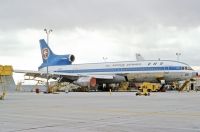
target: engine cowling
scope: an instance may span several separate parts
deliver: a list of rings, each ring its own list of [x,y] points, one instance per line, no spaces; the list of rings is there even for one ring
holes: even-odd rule
[[[69,56],[68,54],[68,59],[70,62],[74,62],[75,60],[75,56],[70,54]]]
[[[67,54],[69,55],[58,55],[54,56],[53,60],[52,58],[53,63],[55,63],[55,65],[67,65],[72,64],[75,60],[75,56],[71,54]]]
[[[124,76],[116,75],[113,77],[113,82],[119,82],[126,81],[126,78]]]
[[[95,87],[96,85],[96,78],[92,77],[81,77],[76,81],[73,82],[78,85],[84,87],[88,87],[86,86],[91,87]]]

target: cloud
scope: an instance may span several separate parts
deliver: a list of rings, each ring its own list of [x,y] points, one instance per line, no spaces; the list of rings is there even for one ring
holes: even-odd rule
[[[2,29],[9,30],[25,28],[35,28],[40,29],[45,27],[45,26],[53,28],[57,30],[60,29],[65,29],[77,27],[77,26],[87,28],[93,27],[110,28],[114,28],[119,25],[121,25],[125,27],[129,27],[130,25],[134,25],[145,28],[150,28],[153,26],[157,26],[159,23],[166,26],[189,27],[194,27],[198,26],[200,21],[199,14],[200,9],[199,8],[200,1],[196,0],[155,0],[139,0],[141,1],[135,0],[94,0],[72,0],[74,1],[66,0],[28,0],[14,0],[10,1],[0,1],[0,17],[1,19],[0,24]]]
[[[76,63],[89,62],[99,62],[103,61],[102,57],[107,57],[109,62],[110,61],[131,60],[135,60],[135,54],[139,52],[147,59],[159,59],[157,58],[165,59],[169,59],[176,60],[177,58],[176,53],[179,52],[181,53],[180,59],[192,65],[198,65],[198,60],[199,56],[198,53],[200,49],[198,45],[200,40],[198,36],[200,35],[200,31],[198,27],[185,30],[180,29],[175,27],[166,27],[159,25],[157,28],[150,30],[140,32],[134,30],[133,26],[131,30],[121,29],[102,29],[94,28],[96,29],[80,28],[74,28],[73,30],[59,31],[55,31],[51,34],[50,43],[51,48],[53,49],[55,53],[62,54],[70,53],[76,55]]]

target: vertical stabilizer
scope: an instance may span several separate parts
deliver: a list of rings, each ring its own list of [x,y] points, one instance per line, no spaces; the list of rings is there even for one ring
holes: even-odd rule
[[[73,64],[71,63],[74,62],[75,58],[75,56],[71,54],[59,55],[54,54],[50,48],[47,44],[44,39],[40,39],[39,42],[40,42],[40,46],[43,63],[39,66],[39,69],[49,66],[67,65]]]
[[[136,53],[136,61],[144,61],[144,60],[143,56],[139,53]]]

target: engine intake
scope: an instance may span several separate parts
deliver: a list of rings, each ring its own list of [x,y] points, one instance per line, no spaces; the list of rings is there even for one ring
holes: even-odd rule
[[[74,62],[75,60],[75,56],[73,55],[69,55],[68,59],[69,59],[70,62]]]

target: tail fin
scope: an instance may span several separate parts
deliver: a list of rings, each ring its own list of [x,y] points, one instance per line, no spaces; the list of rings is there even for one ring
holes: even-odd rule
[[[43,63],[46,63],[49,58],[50,57],[54,55],[55,55],[52,51],[47,44],[44,39],[39,40],[40,42],[41,53],[43,61]]]
[[[140,53],[136,53],[136,61],[144,61],[144,58]]]
[[[47,44],[44,39],[39,40],[40,43],[41,53],[43,61],[43,62],[39,68],[40,69],[47,66],[65,65],[69,65],[73,63],[71,62],[74,62],[75,58],[75,56],[71,54],[62,55],[58,55],[54,54],[50,48]]]

